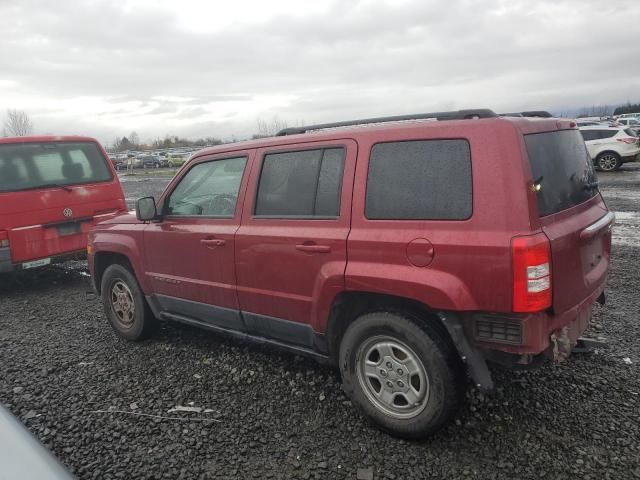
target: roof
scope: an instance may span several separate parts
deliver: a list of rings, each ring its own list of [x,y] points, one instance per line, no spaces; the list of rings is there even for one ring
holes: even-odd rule
[[[23,136],[19,137],[8,137],[0,138],[0,144],[34,143],[64,142],[93,142],[98,143],[95,138],[83,136]]]
[[[269,137],[228,144],[224,144],[205,148],[193,154],[192,159],[207,155],[226,153],[235,151],[302,143],[303,142],[328,141],[349,138],[356,139],[361,136],[374,134],[380,132],[407,130],[414,131],[434,128],[439,130],[444,126],[457,126],[476,125],[493,126],[509,124],[513,125],[524,133],[533,133],[556,130],[560,128],[575,128],[575,121],[555,118],[501,117],[496,116],[491,118],[455,120],[444,120],[438,121],[426,119],[408,120],[330,128],[310,131],[306,133]]]

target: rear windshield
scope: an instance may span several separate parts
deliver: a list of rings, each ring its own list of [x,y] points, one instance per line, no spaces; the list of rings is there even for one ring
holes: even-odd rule
[[[578,130],[564,130],[560,131],[525,135],[525,141],[533,175],[534,183],[537,193],[537,203],[540,216],[546,216],[569,208],[584,202],[596,195],[598,191],[592,161],[587,152],[583,139]]]
[[[108,181],[112,179],[111,171],[107,166],[105,159],[94,142],[56,142],[54,143],[36,143],[8,144],[0,145],[0,192],[25,190],[43,188],[51,186],[63,186]]]

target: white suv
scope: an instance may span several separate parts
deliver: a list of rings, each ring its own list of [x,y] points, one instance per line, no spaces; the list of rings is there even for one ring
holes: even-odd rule
[[[640,140],[635,131],[629,128],[613,127],[601,126],[590,126],[580,127],[580,131],[585,141],[587,149],[597,168],[604,171],[611,171],[619,169],[623,163],[637,161],[637,157],[640,152]]]

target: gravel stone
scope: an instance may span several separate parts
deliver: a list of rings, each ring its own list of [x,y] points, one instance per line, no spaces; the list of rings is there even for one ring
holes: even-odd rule
[[[626,218],[639,211],[640,164],[627,164],[618,172],[599,175],[603,194],[610,209],[622,213],[616,226],[606,306],[596,306],[590,336],[606,337],[610,346],[590,354],[573,355],[563,365],[546,364],[527,373],[493,369],[497,392],[487,396],[471,388],[456,420],[425,442],[405,442],[386,435],[363,420],[342,392],[338,373],[311,360],[261,346],[250,345],[177,324],[164,324],[154,339],[132,344],[118,339],[107,324],[98,297],[91,292],[85,262],[71,262],[0,279],[0,399],[79,479],[152,478],[212,479],[263,478],[346,479],[375,473],[375,478],[420,479],[496,479],[640,478],[640,273],[638,267],[640,244],[624,236]],[[123,184],[130,207],[138,196],[157,195],[169,179],[126,179]],[[177,405],[201,407],[201,413],[166,412]],[[166,419],[133,415],[141,413],[180,419]]]

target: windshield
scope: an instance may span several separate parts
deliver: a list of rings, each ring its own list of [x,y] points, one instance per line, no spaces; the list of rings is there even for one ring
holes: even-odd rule
[[[49,143],[29,143],[0,145],[0,192],[14,191],[43,188],[54,186],[64,186],[108,181],[112,179],[111,172],[106,163],[105,159],[95,143],[89,142],[51,142]]]
[[[597,184],[592,161],[588,153],[583,139],[578,130],[564,130],[560,131],[525,135],[525,141],[534,181],[534,187],[537,193],[537,201],[540,216],[546,216],[569,208],[584,202],[598,193]]]

